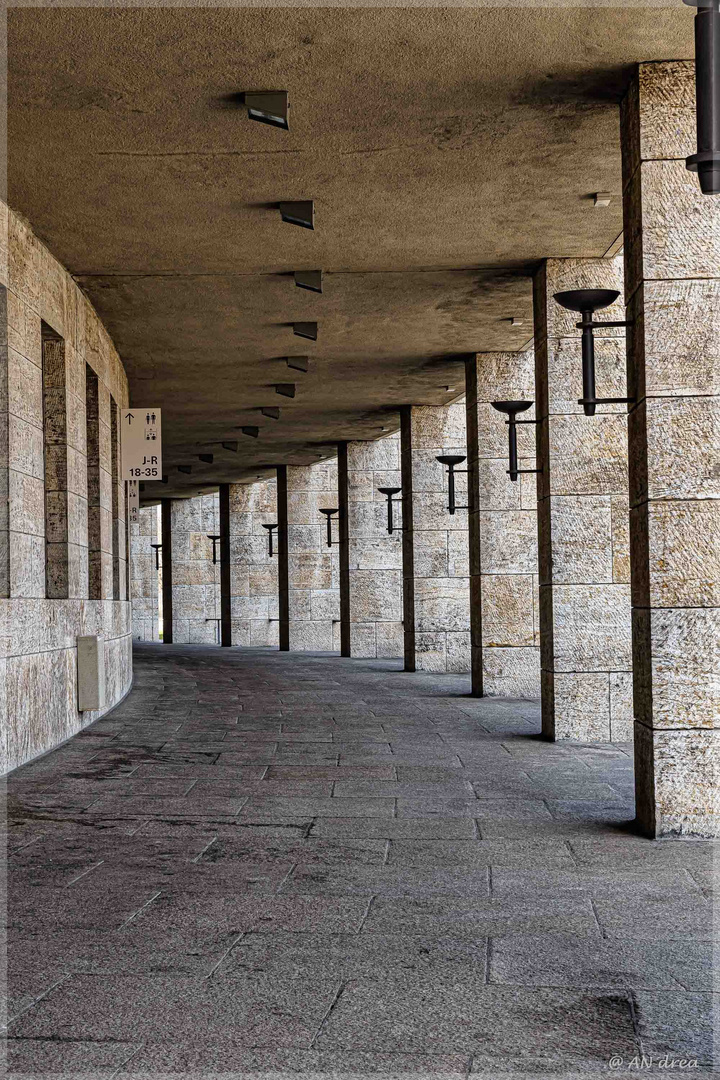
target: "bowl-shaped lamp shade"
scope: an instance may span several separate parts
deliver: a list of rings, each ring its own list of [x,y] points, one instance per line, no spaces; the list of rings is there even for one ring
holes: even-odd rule
[[[466,456],[452,455],[442,455],[435,458],[440,463],[452,467],[460,464],[466,460]]]
[[[401,487],[379,487],[378,490],[380,494],[391,497],[397,494],[401,491]]]
[[[505,413],[511,416],[529,409],[534,403],[531,401],[519,401],[495,401],[491,402],[492,407],[498,411]]]
[[[604,289],[581,289],[561,292],[554,294],[554,298],[560,306],[572,311],[581,312],[592,312],[607,307],[616,301],[620,295],[619,291]]]

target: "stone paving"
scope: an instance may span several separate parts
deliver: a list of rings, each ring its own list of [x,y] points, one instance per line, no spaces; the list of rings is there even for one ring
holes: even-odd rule
[[[581,1077],[599,1075],[711,1075],[712,860],[709,843],[677,840],[654,842],[632,835],[632,750],[628,746],[550,744],[539,739],[539,709],[534,703],[468,698],[469,677],[402,673],[399,661],[342,660],[336,656],[149,644],[137,647],[134,690],[116,710],[53,752],[9,777],[9,1058],[12,1077],[291,1077],[346,1078]],[[674,1059],[698,1059],[697,1068],[663,1067]]]

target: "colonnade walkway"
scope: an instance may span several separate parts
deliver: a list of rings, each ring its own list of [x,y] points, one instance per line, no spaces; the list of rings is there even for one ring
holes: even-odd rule
[[[402,673],[399,662],[194,646],[140,645],[136,650],[134,690],[116,710],[51,754],[18,770],[9,778],[10,1076],[134,1077],[193,1076],[433,1078],[631,1075],[642,1053],[656,1062],[644,1075],[669,1075],[662,1059],[698,1059],[691,1076],[711,1075],[711,844],[694,841],[651,841],[632,834],[632,747],[543,743],[536,704],[468,697],[469,677]]]

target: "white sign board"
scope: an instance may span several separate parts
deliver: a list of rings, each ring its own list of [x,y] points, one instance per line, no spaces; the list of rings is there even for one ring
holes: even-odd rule
[[[139,480],[127,480],[128,506],[128,520],[129,524],[139,524],[139,512],[140,508],[139,501]]]
[[[162,470],[161,410],[157,408],[128,408],[121,415],[122,477],[127,480],[162,480]]]

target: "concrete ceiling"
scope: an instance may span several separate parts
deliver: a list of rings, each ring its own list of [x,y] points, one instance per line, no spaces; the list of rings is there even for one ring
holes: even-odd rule
[[[146,484],[145,499],[193,494],[220,482],[253,479],[275,464],[315,461],[338,438],[374,438],[397,425],[396,407],[405,403],[441,403],[457,396],[463,355],[475,351],[519,350],[531,337],[531,271],[544,256],[603,256],[622,231],[617,104],[635,61],[692,57],[692,12],[679,1],[672,7],[453,8],[15,9],[9,13],[9,199],[85,289],[112,335],[130,378],[131,404],[163,408],[165,484]],[[290,91],[291,129],[287,132],[248,121],[239,92],[282,88]],[[315,231],[280,223],[277,202],[315,199]],[[295,288],[292,270],[324,269],[322,296]],[[293,336],[292,321],[318,321],[315,343]],[[282,358],[295,353],[312,357],[308,374],[289,370]],[[591,195],[598,190],[613,193],[609,209],[594,209]],[[296,398],[278,397],[274,383],[296,382]],[[280,420],[261,417],[260,406],[280,406]],[[238,434],[241,425],[260,426],[258,440]],[[238,439],[237,453],[211,445]],[[211,466],[198,461],[199,452],[216,454]]]

